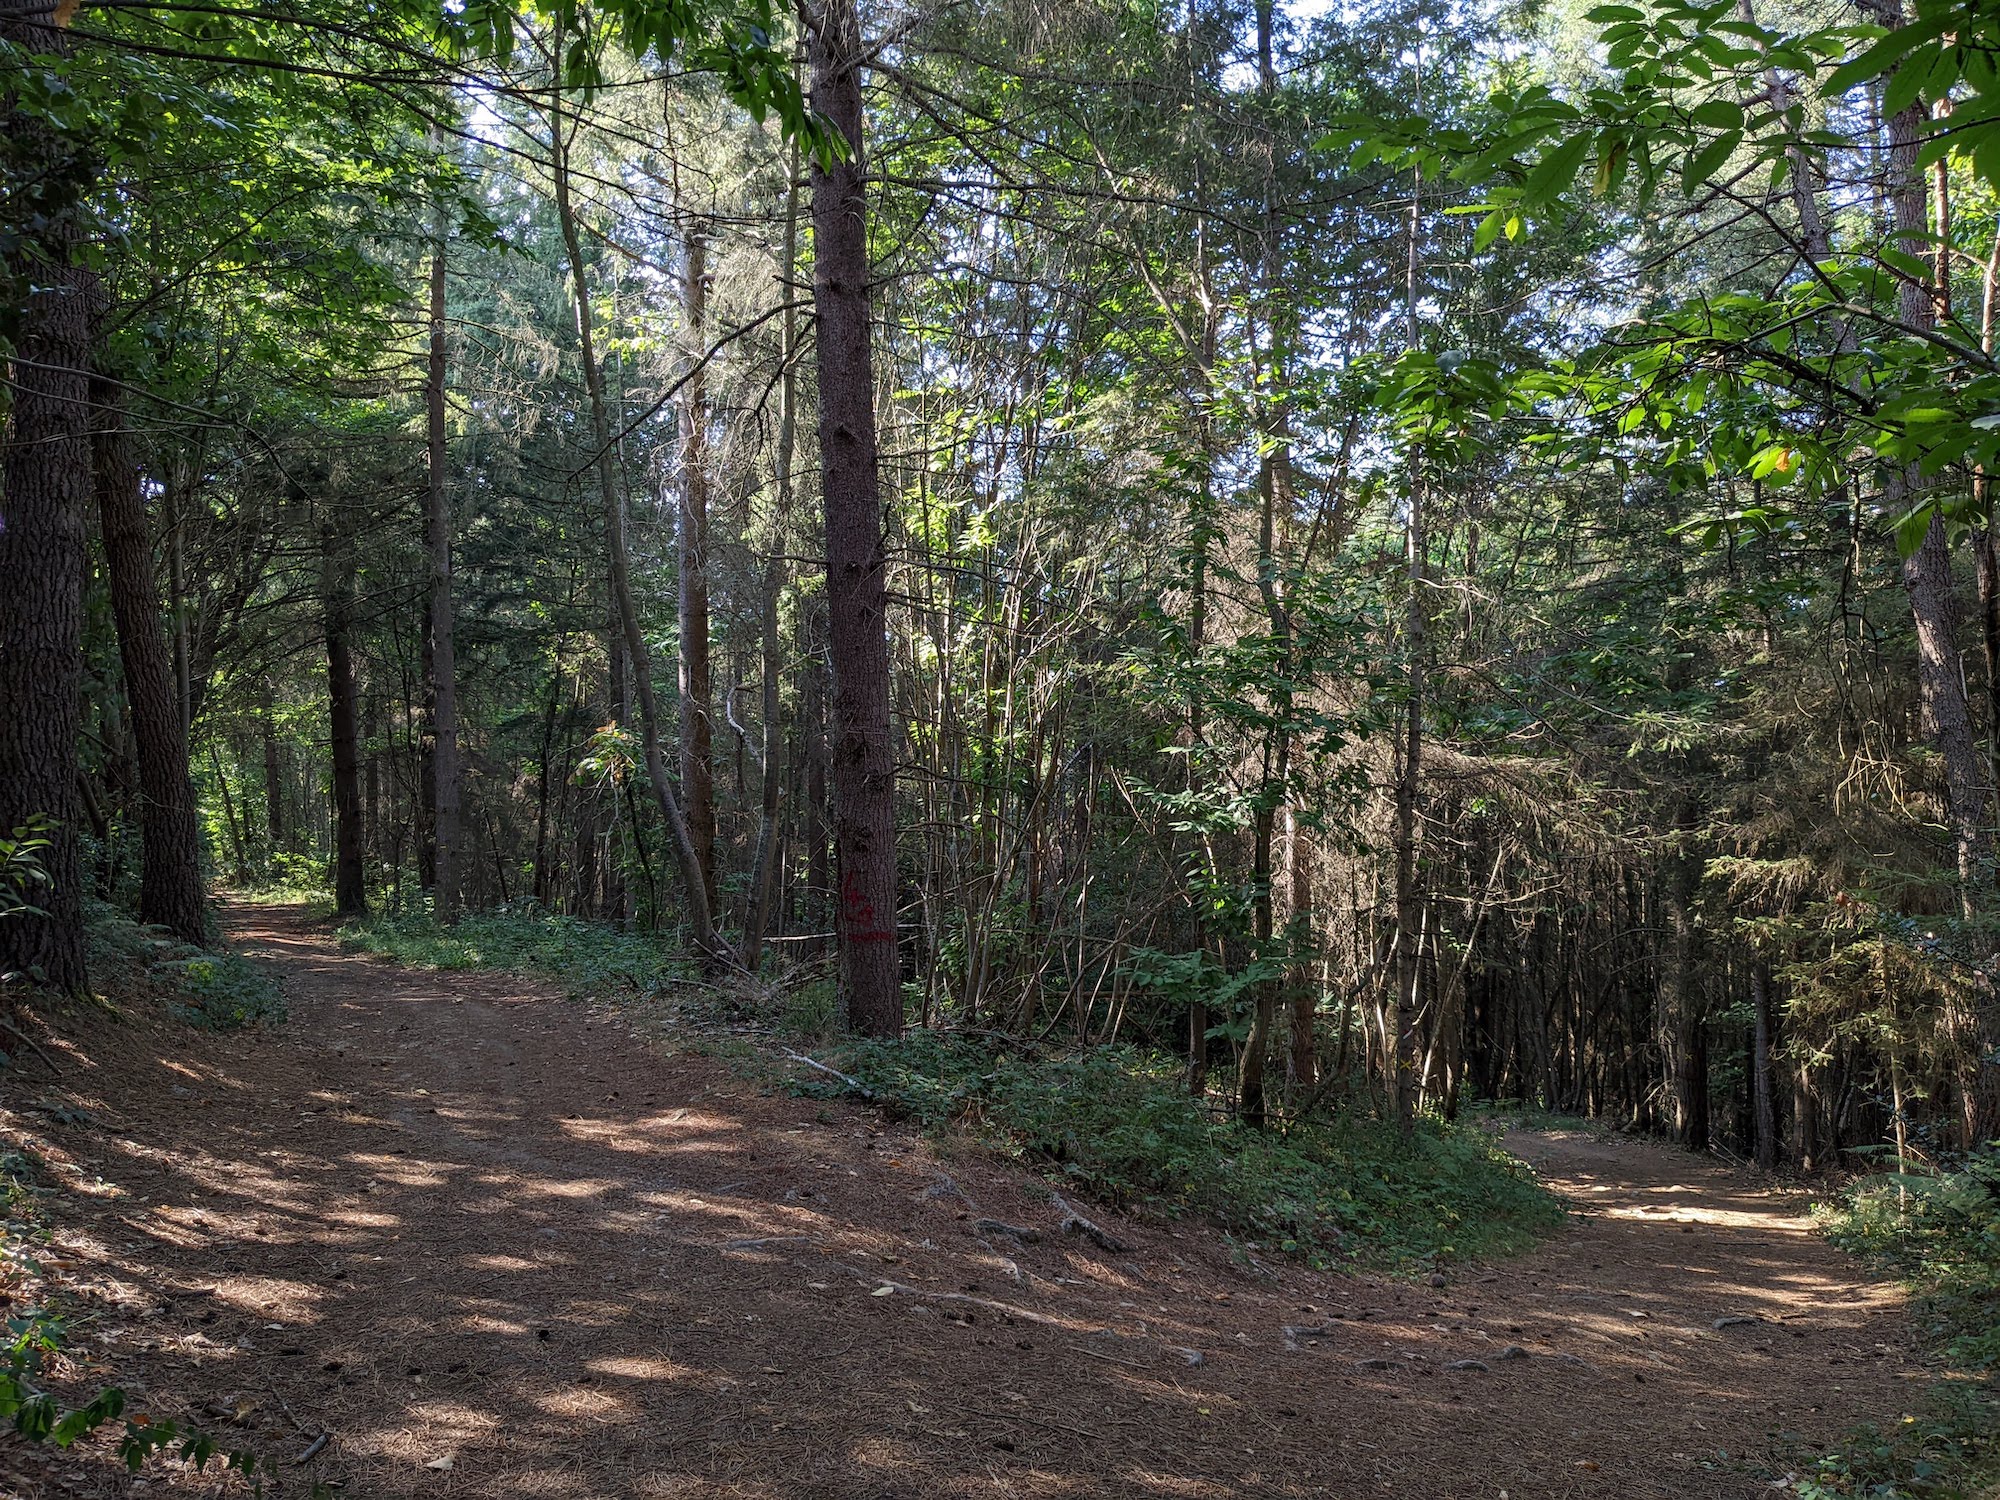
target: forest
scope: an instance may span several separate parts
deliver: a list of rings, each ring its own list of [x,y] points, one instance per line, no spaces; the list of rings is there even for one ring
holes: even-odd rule
[[[0,7],[0,344],[0,1002],[16,1067],[34,1069],[35,1013],[102,991],[144,941],[195,965],[228,948],[216,903],[320,901],[352,948],[640,953],[622,984],[789,1018],[819,1082],[866,1100],[919,1072],[937,1096],[1041,1065],[1098,1100],[1180,1097],[1233,1142],[1351,1130],[1442,1142],[1485,1113],[1573,1118],[1797,1180],[2000,1183],[2000,541],[1987,473],[2000,459],[2000,14],[1982,0],[996,0],[978,5],[839,0],[7,0]]]

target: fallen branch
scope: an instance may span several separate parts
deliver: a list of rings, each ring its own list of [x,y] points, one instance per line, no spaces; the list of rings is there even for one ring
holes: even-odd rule
[[[1085,1326],[1080,1330],[1072,1321],[1054,1317],[1015,1305],[964,1293],[932,1291],[880,1277],[842,1262],[828,1262],[858,1280],[890,1288],[896,1293],[928,1300],[972,1305],[988,1311],[1036,1324],[1076,1331],[1103,1333],[1111,1330]]]
[[[1059,1225],[1059,1232],[1081,1234],[1107,1252],[1116,1253],[1129,1253],[1132,1248],[1080,1213],[1061,1194],[1051,1194],[1052,1201],[1064,1216]]]
[[[0,1027],[23,1043],[49,1068],[52,1074],[59,1078],[63,1076],[60,1069],[33,1039],[10,1022],[0,1018]]]
[[[810,1057],[787,1048],[784,1052],[786,1057],[795,1062],[805,1065],[839,1080],[852,1092],[862,1099],[872,1102],[876,1101],[877,1095],[854,1077]]]
[[[295,1458],[294,1465],[302,1465],[308,1463],[322,1451],[330,1441],[330,1433],[323,1432],[311,1442],[306,1449]]]

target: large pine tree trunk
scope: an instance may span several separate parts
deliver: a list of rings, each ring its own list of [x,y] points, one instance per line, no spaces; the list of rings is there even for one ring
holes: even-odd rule
[[[437,920],[446,924],[456,921],[460,906],[460,788],[452,578],[452,533],[447,481],[446,375],[447,363],[445,316],[447,270],[442,227],[430,260],[429,341],[426,381],[427,453],[427,546],[429,569],[426,666],[430,737],[429,788],[432,800],[430,826],[434,844],[434,909]]]
[[[15,113],[10,95],[0,117],[31,177],[9,183],[23,203],[33,193],[41,226],[38,243],[8,258],[9,303],[18,316],[7,428],[0,444],[0,721],[0,839],[38,817],[53,820],[52,845],[41,856],[50,884],[28,893],[39,911],[0,920],[0,973],[18,970],[68,992],[85,988],[77,798],[85,506],[91,481],[87,427],[91,309],[88,277],[72,263],[80,235],[74,201],[89,176],[85,143],[58,136],[35,119]],[[52,46],[39,20],[18,14],[0,20],[0,38],[29,53]]]
[[[678,536],[678,594],[680,717],[679,761],[683,808],[710,910],[716,909],[718,881],[715,859],[716,827],[713,768],[713,703],[708,576],[709,490],[707,443],[709,417],[704,374],[707,282],[706,243],[699,229],[687,235],[682,307],[696,362],[683,388],[679,417],[682,474]]]
[[[359,916],[367,913],[359,778],[359,744],[356,686],[351,653],[352,593],[352,551],[341,528],[329,520],[322,533],[322,595],[324,640],[327,668],[334,833],[334,890],[336,913],[342,916]]]
[[[830,166],[815,164],[813,176],[819,425],[826,520],[829,644],[833,681],[831,765],[839,890],[836,911],[843,1004],[849,1024],[867,1035],[894,1037],[902,1032],[902,1007],[897,949],[896,856],[894,818],[895,770],[891,736],[885,541],[880,499],[874,398],[861,96],[861,35],[855,0],[826,0],[809,31],[813,107],[845,138],[848,153]]]
[[[166,928],[186,943],[201,944],[206,938],[206,912],[200,864],[197,808],[189,773],[186,728],[181,721],[141,489],[141,477],[118,386],[106,379],[93,382],[95,425],[92,437],[94,478],[108,578],[137,757],[141,795],[142,870],[139,909],[140,920]]]

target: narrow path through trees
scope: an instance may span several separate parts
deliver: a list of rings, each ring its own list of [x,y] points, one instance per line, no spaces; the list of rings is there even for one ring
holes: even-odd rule
[[[235,909],[229,926],[283,977],[292,1020],[274,1032],[219,1039],[201,1064],[140,1021],[45,1039],[89,1125],[49,1124],[23,1070],[0,1079],[5,1134],[34,1140],[60,1183],[50,1261],[99,1315],[81,1327],[86,1347],[165,1410],[178,1401],[241,1417],[247,1440],[287,1462],[327,1430],[315,1472],[367,1497],[630,1497],[1279,1496],[1750,1497],[1797,1438],[1828,1441],[1859,1419],[1895,1420],[1922,1384],[1897,1295],[1812,1235],[1796,1196],[1654,1144],[1565,1133],[1518,1134],[1511,1143],[1581,1207],[1573,1226],[1536,1253],[1501,1266],[1450,1268],[1443,1286],[1324,1275],[1236,1250],[1208,1228],[1099,1219],[1133,1249],[1120,1255],[1059,1232],[1059,1214],[1033,1180],[972,1152],[944,1152],[861,1110],[768,1094],[707,1056],[664,1050],[613,1015],[502,977],[419,973],[344,954],[295,911]],[[39,1498],[75,1463],[0,1442],[0,1491]],[[138,1493],[105,1462],[81,1493]]]

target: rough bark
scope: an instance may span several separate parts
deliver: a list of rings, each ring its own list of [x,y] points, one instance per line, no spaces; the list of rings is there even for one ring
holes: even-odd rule
[[[903,1029],[898,958],[894,809],[895,773],[891,736],[885,540],[880,498],[874,397],[861,95],[862,44],[855,0],[825,0],[809,29],[812,105],[843,137],[847,150],[833,163],[815,162],[813,178],[819,427],[826,522],[828,636],[833,682],[831,765],[839,889],[836,912],[843,1005],[849,1025],[868,1035],[894,1037]]]
[[[1753,1159],[1760,1168],[1773,1171],[1777,1166],[1779,1151],[1773,1067],[1773,1016],[1768,976],[1761,962],[1752,962],[1750,977],[1753,1007],[1751,1102]]]
[[[9,187],[22,218],[33,204],[41,233],[10,256],[5,268],[18,302],[8,428],[0,445],[0,679],[0,838],[39,817],[53,820],[52,845],[41,856],[50,883],[32,893],[38,912],[0,920],[0,970],[35,974],[52,987],[79,992],[85,987],[77,794],[80,672],[85,561],[84,518],[91,476],[87,417],[91,317],[87,276],[72,263],[80,237],[76,200],[90,174],[84,145],[15,112],[11,96],[0,105],[0,119],[21,163],[35,170]],[[53,46],[34,18],[18,13],[0,19],[0,38],[29,52]]]
[[[426,664],[430,738],[431,833],[434,841],[433,898],[436,920],[448,924],[457,920],[460,907],[461,790],[455,660],[451,514],[447,485],[446,377],[447,355],[445,316],[447,265],[442,226],[432,250],[429,278],[429,342],[425,388],[427,439],[426,543],[429,562]]]
[[[141,476],[118,385],[102,378],[93,383],[94,421],[92,456],[104,554],[138,766],[141,801],[141,920],[165,928],[186,943],[202,944],[207,936],[197,808],[189,771],[187,740],[177,701],[141,487]]]

